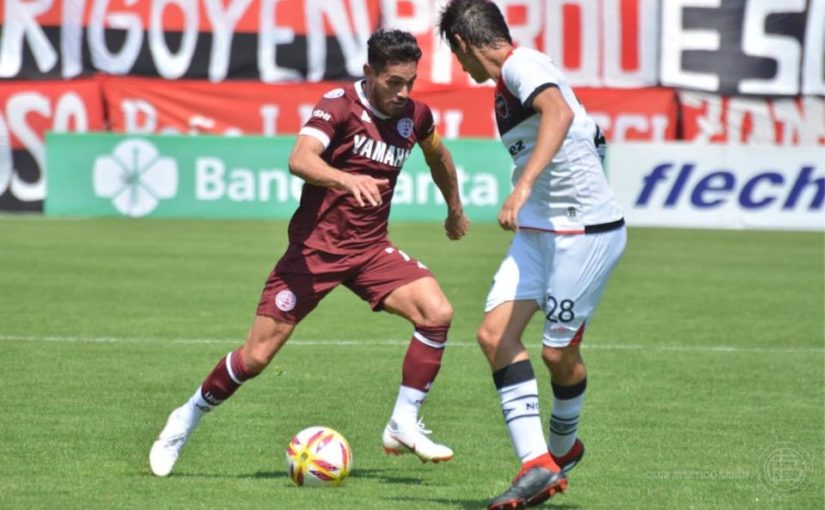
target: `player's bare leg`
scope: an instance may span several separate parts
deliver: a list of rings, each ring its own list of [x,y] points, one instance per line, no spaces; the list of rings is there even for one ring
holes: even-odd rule
[[[493,371],[493,379],[500,397],[502,411],[514,449],[521,462],[521,467],[509,488],[489,503],[488,510],[499,510],[536,505],[566,489],[567,480],[548,452],[539,411],[538,389],[533,370],[521,337],[529,321],[539,307],[534,300],[503,302],[487,313],[477,333],[477,339]]]
[[[439,370],[453,311],[451,306],[434,277],[421,278],[394,290],[383,301],[384,308],[390,312],[404,317],[414,325],[415,330],[403,363],[402,382],[392,415],[384,431],[382,439],[385,451],[394,454],[413,453],[423,461],[440,462],[450,460],[454,454],[449,447],[434,442],[426,436],[431,433],[423,425],[418,415],[421,406],[426,397]]]
[[[543,360],[550,372],[554,398],[552,413],[550,420],[548,446],[551,454],[564,473],[568,472],[580,462],[585,452],[584,444],[577,436],[576,432],[587,382],[585,365],[580,352],[580,339],[562,348],[544,346],[542,353]],[[577,334],[583,334],[583,329]]]
[[[290,337],[295,328],[294,325],[268,317],[259,315],[255,317],[252,329],[242,348],[243,359],[248,371],[256,376],[265,369],[277,353]]]
[[[517,362],[527,360],[528,354],[521,340],[521,336],[529,321],[538,309],[537,303],[533,300],[505,302],[486,313],[477,333],[477,341],[494,372]]]
[[[226,400],[239,388],[242,383],[256,376],[266,367],[294,330],[294,325],[257,315],[247,339],[241,347],[222,358],[187,402],[172,412],[150,451],[149,459],[152,473],[162,477],[170,474],[180,454],[181,449],[204,415]]]

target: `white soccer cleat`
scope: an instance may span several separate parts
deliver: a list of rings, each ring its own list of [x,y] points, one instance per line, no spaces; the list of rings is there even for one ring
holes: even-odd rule
[[[165,426],[154,443],[149,454],[150,467],[153,474],[160,477],[169,476],[180,454],[182,448],[191,433],[197,425],[200,419],[201,413],[191,411],[186,404],[171,413]]]
[[[423,422],[419,420],[416,426],[405,429],[400,429],[392,418],[384,430],[382,439],[385,453],[397,455],[413,453],[423,462],[431,461],[435,463],[452,460],[453,452],[448,446],[435,443],[426,436],[433,433],[423,426]]]

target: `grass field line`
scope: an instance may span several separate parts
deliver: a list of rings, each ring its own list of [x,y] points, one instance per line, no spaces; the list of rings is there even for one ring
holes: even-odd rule
[[[108,343],[159,343],[182,344],[224,344],[233,345],[239,343],[239,339],[227,338],[182,338],[172,339],[160,337],[113,337],[30,335],[4,334],[0,332],[0,341],[11,342],[42,342],[103,344]],[[704,346],[674,345],[605,344],[589,344],[585,343],[581,346],[586,350],[631,350],[691,352],[748,353],[825,353],[825,347],[759,347],[728,345]],[[299,346],[401,346],[409,344],[409,340],[393,339],[382,340],[332,339],[313,340],[291,339],[288,344]],[[452,347],[476,347],[477,343],[451,340],[448,345]]]

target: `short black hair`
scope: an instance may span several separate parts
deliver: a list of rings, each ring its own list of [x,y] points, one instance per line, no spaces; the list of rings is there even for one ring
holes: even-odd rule
[[[378,72],[382,71],[387,65],[411,62],[418,62],[422,55],[416,39],[411,33],[395,29],[390,30],[380,29],[372,34],[368,41],[368,62],[371,67]]]
[[[456,34],[471,46],[480,48],[489,47],[496,47],[505,42],[512,45],[512,40],[509,29],[502,13],[496,4],[490,0],[451,0],[442,11],[439,22],[439,33],[452,46],[457,46]]]

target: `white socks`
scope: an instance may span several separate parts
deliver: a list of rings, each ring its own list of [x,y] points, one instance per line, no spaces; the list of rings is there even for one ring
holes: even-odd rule
[[[202,398],[202,392],[200,387],[198,387],[195,392],[190,398],[183,408],[188,410],[189,414],[191,415],[190,420],[194,420],[196,424],[205,413],[209,412],[215,407]]]
[[[417,428],[418,420],[418,413],[421,406],[427,395],[425,392],[412,388],[404,386],[400,386],[399,392],[391,418],[400,429]]]
[[[549,425],[550,435],[549,433],[548,447],[552,454],[558,457],[566,454],[574,444],[587,381],[586,377],[579,383],[568,386],[552,385],[554,396],[553,407]]]
[[[547,448],[543,432],[543,428],[539,412],[539,405],[537,383],[535,379],[498,389],[503,414],[514,449],[521,462],[526,462],[547,453]]]
[[[502,412],[515,451],[522,463],[531,460],[547,453],[547,445],[545,441],[539,410],[538,390],[532,366],[528,360],[523,360],[498,370],[492,374],[494,382],[500,397]]]

